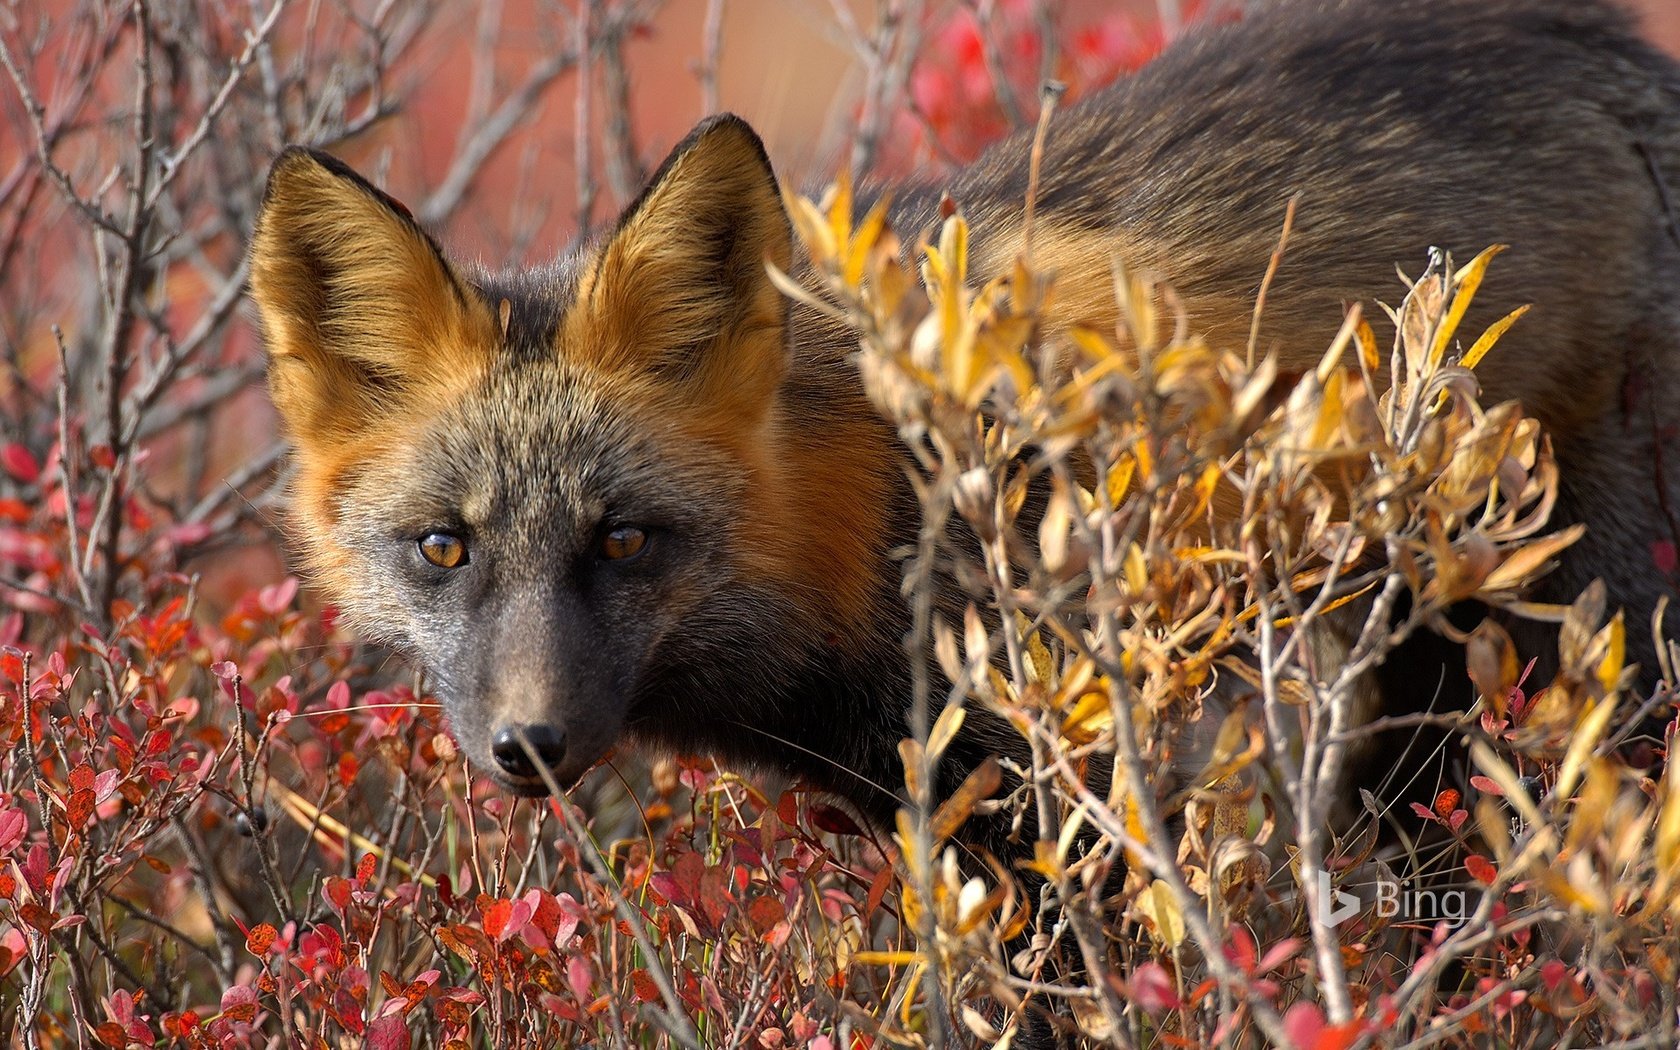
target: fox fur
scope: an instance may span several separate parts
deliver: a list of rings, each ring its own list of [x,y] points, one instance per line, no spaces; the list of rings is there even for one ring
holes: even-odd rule
[[[275,161],[253,242],[251,287],[269,343],[272,392],[296,454],[295,525],[306,568],[359,630],[415,655],[431,674],[457,738],[474,764],[511,792],[537,795],[574,780],[623,739],[785,771],[852,800],[876,821],[891,824],[910,694],[898,561],[920,524],[905,449],[864,398],[846,333],[779,295],[765,267],[801,272],[779,186],[759,137],[736,116],[707,119],[676,147],[611,231],[549,266],[497,274],[455,264],[400,205],[328,154],[291,147]],[[1049,126],[1033,255],[1057,280],[1051,325],[1114,326],[1113,260],[1155,273],[1176,288],[1195,331],[1239,349],[1290,197],[1301,195],[1287,257],[1269,292],[1262,335],[1288,373],[1313,367],[1352,302],[1399,298],[1396,262],[1416,272],[1434,245],[1465,259],[1492,243],[1510,244],[1479,293],[1465,332],[1529,303],[1535,307],[1477,369],[1488,403],[1516,398],[1550,430],[1563,476],[1554,523],[1588,527],[1534,597],[1566,601],[1596,577],[1628,613],[1630,652],[1649,686],[1657,663],[1646,623],[1677,579],[1654,555],[1677,541],[1680,397],[1680,71],[1601,0],[1290,0],[1183,39],[1137,75],[1060,113]],[[982,275],[1006,269],[1019,249],[1029,150],[1020,136],[1001,143],[945,188],[971,220]],[[938,190],[891,186],[893,226],[909,241],[938,222]],[[946,764],[957,777],[1008,738],[973,717]],[[419,546],[436,533],[460,540],[465,559],[450,569],[427,562]],[[646,540],[633,558],[604,557],[604,538],[628,527]],[[540,734],[545,771],[496,744]],[[1529,653],[1551,645],[1539,634],[1517,638]],[[1384,704],[1408,674],[1384,677]]]

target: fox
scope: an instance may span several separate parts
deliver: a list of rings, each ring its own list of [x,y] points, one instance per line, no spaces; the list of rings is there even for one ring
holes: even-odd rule
[[[777,288],[772,270],[808,281],[810,264],[794,242],[782,185],[760,138],[741,117],[706,118],[675,146],[610,228],[544,266],[498,271],[453,259],[402,204],[326,151],[290,146],[274,160],[250,247],[250,289],[267,343],[270,392],[294,456],[291,527],[306,574],[358,632],[412,656],[427,672],[462,751],[505,792],[538,798],[575,782],[619,744],[705,755],[798,779],[844,800],[886,829],[903,802],[898,744],[907,732],[912,689],[900,557],[921,526],[910,451],[864,395],[854,336]],[[1610,0],[1279,0],[1233,23],[1190,31],[1135,75],[1057,111],[1044,140],[1032,233],[1034,257],[1056,280],[1046,328],[1115,328],[1114,262],[1156,275],[1175,290],[1190,328],[1213,345],[1241,349],[1290,199],[1300,201],[1284,259],[1268,289],[1263,324],[1284,376],[1313,369],[1352,305],[1396,297],[1396,265],[1507,244],[1462,329],[1477,332],[1521,305],[1534,306],[1476,369],[1487,402],[1517,400],[1551,435],[1561,478],[1551,527],[1586,527],[1531,597],[1565,603],[1596,579],[1625,613],[1639,688],[1656,682],[1658,636],[1640,628],[1675,591],[1680,515],[1680,72]],[[935,230],[946,194],[970,220],[975,273],[1005,273],[1022,248],[1031,148],[1026,130],[1001,142],[944,184],[874,185],[896,231]],[[954,781],[1009,744],[1010,734],[974,712],[942,763]],[[1403,704],[1391,686],[1417,671],[1392,667],[1378,703]]]

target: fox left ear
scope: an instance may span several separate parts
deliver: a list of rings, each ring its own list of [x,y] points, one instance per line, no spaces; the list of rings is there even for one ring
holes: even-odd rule
[[[261,317],[269,351],[271,394],[295,443],[306,456],[383,425],[408,396],[456,384],[485,367],[498,337],[488,305],[466,284],[405,208],[328,153],[292,146],[275,159],[251,245],[251,293]]]
[[[769,405],[784,372],[789,301],[775,288],[766,271],[767,262],[785,271],[790,267],[791,231],[774,173],[761,140],[742,118],[725,114],[702,121],[668,156],[639,198],[629,206],[583,278],[562,336],[565,352],[589,357],[604,367],[635,367],[667,377],[686,393],[721,408],[736,403],[751,414]]]

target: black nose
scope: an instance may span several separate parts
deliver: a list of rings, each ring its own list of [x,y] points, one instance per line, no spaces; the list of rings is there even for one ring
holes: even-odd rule
[[[507,773],[515,777],[530,778],[538,776],[540,771],[532,761],[526,745],[542,765],[551,768],[559,764],[565,754],[565,741],[561,730],[548,725],[538,724],[523,726],[511,726],[501,730],[494,735],[491,745],[491,751],[498,765]]]

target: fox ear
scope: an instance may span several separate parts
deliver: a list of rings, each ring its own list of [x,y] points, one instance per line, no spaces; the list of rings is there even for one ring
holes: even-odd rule
[[[294,439],[316,441],[355,434],[376,421],[400,399],[422,390],[454,385],[485,366],[497,332],[487,304],[461,280],[406,208],[327,153],[289,146],[274,162],[252,241],[250,291],[260,313],[270,352],[270,385],[274,401]]]
[[[788,300],[775,288],[766,271],[766,262],[787,271],[791,253],[790,226],[763,143],[744,120],[728,114],[703,120],[668,156],[639,198],[628,207],[580,283],[578,297],[561,337],[567,353],[585,356],[605,367],[636,367],[670,378],[686,393],[722,408],[735,401],[748,409],[761,409],[771,401],[785,368]]]

